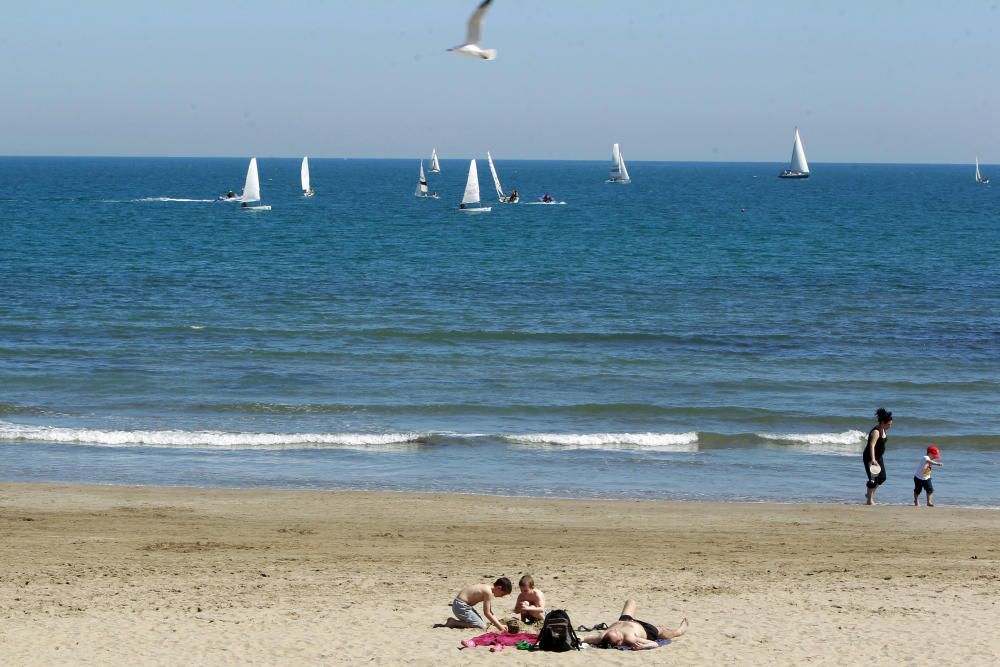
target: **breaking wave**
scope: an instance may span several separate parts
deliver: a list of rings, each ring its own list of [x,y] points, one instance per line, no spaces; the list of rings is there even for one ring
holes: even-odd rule
[[[0,422],[0,441],[37,441],[68,444],[81,444],[110,447],[140,447],[227,449],[237,450],[248,449],[274,450],[279,449],[356,448],[395,448],[419,445],[425,436],[418,433],[263,433],[171,430],[109,430],[20,425]]]
[[[560,434],[550,433],[509,435],[504,438],[516,445],[547,448],[613,450],[631,449],[682,452],[698,452],[698,434],[694,431],[684,433],[605,433],[583,434]]]
[[[858,430],[850,430],[845,432],[835,433],[796,434],[791,433],[781,434],[773,434],[761,433],[756,435],[764,440],[787,443],[794,448],[814,453],[842,455],[858,455],[864,445],[865,433]]]

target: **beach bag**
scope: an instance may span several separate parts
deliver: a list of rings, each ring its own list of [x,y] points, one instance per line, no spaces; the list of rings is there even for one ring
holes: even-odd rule
[[[567,612],[563,610],[553,610],[546,615],[536,641],[535,650],[558,652],[565,652],[573,649],[580,650],[581,641],[576,634]]]

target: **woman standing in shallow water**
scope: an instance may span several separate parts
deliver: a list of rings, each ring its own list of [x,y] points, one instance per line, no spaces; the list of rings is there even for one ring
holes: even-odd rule
[[[883,407],[879,407],[875,414],[878,424],[869,432],[866,445],[863,451],[863,462],[868,479],[866,494],[866,505],[874,505],[874,495],[876,488],[885,482],[887,477],[883,460],[888,430],[891,426],[893,421],[892,414]],[[881,468],[873,475],[871,468],[873,461]]]

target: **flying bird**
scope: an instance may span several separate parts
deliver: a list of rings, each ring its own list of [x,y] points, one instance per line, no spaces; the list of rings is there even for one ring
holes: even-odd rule
[[[488,60],[492,60],[496,58],[497,52],[495,49],[482,49],[479,45],[481,34],[483,18],[492,0],[483,0],[476,10],[470,17],[468,21],[465,43],[459,46],[453,47],[447,50],[463,55]]]

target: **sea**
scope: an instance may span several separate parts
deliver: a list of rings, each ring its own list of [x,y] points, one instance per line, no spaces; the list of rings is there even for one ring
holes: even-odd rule
[[[779,180],[780,163],[630,162],[631,184],[606,184],[610,161],[496,161],[502,183],[522,194],[521,205],[497,204],[485,160],[479,160],[480,186],[491,213],[460,213],[469,160],[448,158],[428,180],[440,199],[415,198],[420,160],[310,159],[314,198],[301,196],[298,158],[258,158],[263,200],[272,211],[247,211],[216,196],[243,187],[248,158],[5,158],[0,169],[0,480],[20,482],[465,493],[507,496],[860,504],[864,501],[863,444],[880,405],[895,413],[885,459],[888,479],[875,498],[886,504],[912,503],[912,476],[928,444],[939,446],[945,465],[933,472],[938,505],[1000,508],[1000,188],[975,184],[972,165],[814,164],[809,180]],[[564,205],[530,205],[546,193]]]

